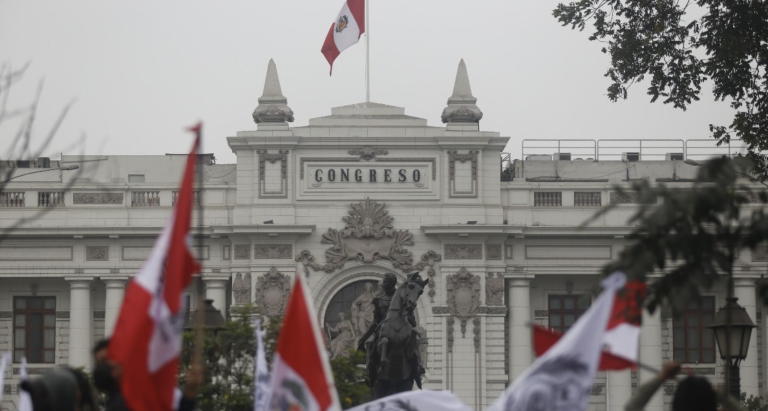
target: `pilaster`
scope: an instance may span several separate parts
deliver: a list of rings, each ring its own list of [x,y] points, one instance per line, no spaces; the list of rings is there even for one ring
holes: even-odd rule
[[[530,307],[530,284],[531,278],[512,278],[508,280],[509,296],[508,306],[509,330],[509,356],[510,360],[509,381],[510,384],[529,367],[533,360],[533,354],[531,340],[531,329],[529,323],[532,321]]]

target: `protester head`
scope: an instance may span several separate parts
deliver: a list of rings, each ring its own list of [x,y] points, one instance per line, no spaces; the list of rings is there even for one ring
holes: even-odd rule
[[[706,378],[693,376],[689,376],[680,382],[674,394],[672,402],[672,411],[716,411],[718,402],[715,391],[710,383]]]
[[[86,377],[76,370],[66,367],[56,367],[37,378],[24,381],[20,384],[20,389],[29,393],[32,403],[33,411],[97,411],[96,403]]]
[[[122,377],[122,367],[118,364],[111,360],[108,356],[109,339],[103,339],[96,344],[93,349],[94,363],[93,375],[94,385],[99,389],[105,392],[110,392],[119,388],[120,381]]]

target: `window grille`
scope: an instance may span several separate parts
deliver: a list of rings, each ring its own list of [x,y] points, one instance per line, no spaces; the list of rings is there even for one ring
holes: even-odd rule
[[[38,207],[49,207],[64,206],[64,192],[38,192]]]
[[[132,191],[131,194],[131,207],[160,207],[160,202],[159,191]]]
[[[534,192],[534,206],[553,207],[558,207],[562,206],[562,192]]]
[[[26,357],[28,363],[55,363],[55,329],[56,325],[55,314],[56,302],[55,297],[14,297],[14,304],[13,335],[14,362],[21,362],[22,357]]]
[[[715,339],[713,330],[708,328],[712,323],[715,313],[715,297],[711,296],[701,298],[701,304],[692,303],[682,310],[681,315],[677,318],[673,318],[673,360],[685,363],[715,363],[716,359]]]
[[[549,321],[548,325],[550,328],[564,333],[569,330],[580,316],[585,312],[588,307],[588,300],[582,295],[550,295],[548,299],[548,305]]]
[[[597,207],[601,206],[601,192],[574,192],[574,205],[578,207]]]
[[[25,192],[5,192],[0,194],[0,207],[25,207]]]
[[[193,206],[199,206],[200,204],[200,191],[194,191],[193,194]],[[180,191],[173,191],[172,196],[172,205],[175,206],[178,198],[179,192]]]

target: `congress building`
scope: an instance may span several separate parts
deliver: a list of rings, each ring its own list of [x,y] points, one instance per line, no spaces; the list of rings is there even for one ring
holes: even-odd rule
[[[613,187],[641,179],[687,188],[698,168],[683,161],[695,154],[694,144],[685,141],[641,142],[523,140],[479,128],[483,114],[470,87],[470,78],[463,60],[459,65],[452,92],[446,83],[447,106],[435,108],[430,120],[409,116],[404,108],[375,103],[363,103],[331,108],[329,115],[308,120],[308,126],[292,127],[293,113],[281,91],[276,65],[270,61],[263,92],[252,114],[256,130],[236,132],[226,140],[237,159],[235,164],[216,164],[213,153],[201,157],[203,183],[195,188],[195,202],[204,205],[203,222],[193,241],[204,271],[185,296],[192,311],[201,292],[227,317],[237,305],[253,303],[271,317],[283,314],[298,261],[304,264],[318,320],[328,339],[329,356],[344,355],[373,321],[373,300],[385,274],[392,273],[401,281],[414,270],[429,280],[416,310],[425,370],[425,388],[452,391],[474,410],[484,410],[533,361],[530,322],[566,331],[585,310],[602,266],[618,256],[632,227],[627,222],[639,200],[632,192],[620,194]],[[128,282],[136,275],[175,205],[186,155],[63,155],[61,159],[15,159],[2,162],[2,167],[17,167],[12,180],[3,183],[0,198],[0,229],[9,231],[0,244],[0,352],[11,352],[12,361],[5,373],[3,410],[17,410],[21,359],[26,357],[32,377],[61,364],[91,369],[91,345],[112,332]],[[725,301],[725,289],[716,289],[678,318],[663,310],[643,317],[640,357],[643,363],[659,369],[663,361],[677,359],[718,384],[723,384],[723,365],[708,323]],[[758,327],[752,335],[749,356],[741,366],[742,391],[755,395],[765,393],[766,361],[765,309],[756,303],[756,283],[768,264],[768,251],[739,253],[735,293]],[[598,374],[591,391],[590,410],[620,410],[637,386],[654,373],[629,371]],[[665,385],[647,410],[668,409],[673,387]],[[617,208],[582,228],[582,224],[608,203]],[[518,161],[503,152],[510,141],[523,152]]]

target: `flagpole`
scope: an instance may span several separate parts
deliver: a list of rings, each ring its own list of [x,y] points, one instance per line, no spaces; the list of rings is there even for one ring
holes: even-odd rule
[[[369,61],[370,47],[369,37],[370,33],[369,4],[369,0],[365,0],[365,18],[366,52],[365,72],[366,90],[366,103],[370,103],[370,65]]]
[[[193,357],[191,366],[200,370],[203,365],[202,359],[204,340],[203,334],[204,322],[204,312],[205,304],[203,294],[203,263],[202,259],[203,253],[203,234],[204,236],[203,221],[202,192],[203,176],[202,157],[202,121],[196,127],[197,150],[196,155],[197,179],[197,190],[198,194],[197,198],[198,224],[197,230],[198,240],[198,264],[200,264],[200,273],[197,288],[198,299],[195,320],[195,332]],[[192,191],[192,200],[194,205],[195,193],[194,188]]]

